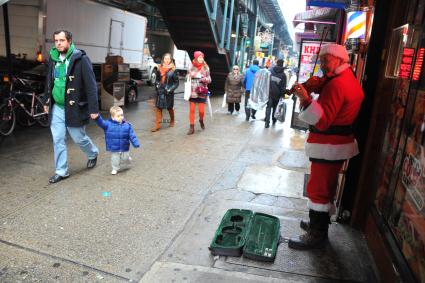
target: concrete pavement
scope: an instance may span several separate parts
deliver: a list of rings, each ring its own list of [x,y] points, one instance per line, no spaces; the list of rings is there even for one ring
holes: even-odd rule
[[[212,98],[214,118],[206,117],[206,130],[202,131],[197,122],[195,135],[187,137],[188,121],[188,105],[178,93],[175,105],[177,121],[175,128],[169,128],[166,122],[157,134],[149,131],[154,119],[151,89],[144,87],[138,104],[125,109],[125,116],[133,125],[141,144],[141,149],[131,149],[133,167],[114,176],[110,174],[110,156],[105,151],[102,131],[93,124],[88,127],[88,133],[101,150],[97,166],[92,170],[85,169],[86,159],[79,149],[69,140],[70,178],[54,185],[48,185],[48,178],[53,172],[53,149],[49,130],[37,128],[22,130],[0,142],[0,282],[246,282],[332,282],[336,281],[370,282],[375,280],[373,266],[363,236],[349,227],[336,224],[331,226],[330,242],[324,250],[302,252],[290,250],[285,242],[281,243],[274,263],[262,263],[242,258],[214,257],[209,253],[208,247],[221,218],[228,208],[244,208],[275,215],[281,219],[281,234],[284,239],[301,233],[299,219],[307,216],[306,200],[303,196],[304,174],[308,172],[309,162],[303,154],[305,133],[289,129],[289,115],[285,123],[264,130],[263,113],[258,113],[255,121],[246,122],[243,111],[238,115],[229,116],[221,106],[221,98]]]

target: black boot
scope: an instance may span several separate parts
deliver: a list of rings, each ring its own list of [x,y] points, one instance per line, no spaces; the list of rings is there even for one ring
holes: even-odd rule
[[[329,212],[321,212],[310,210],[309,213],[310,222],[306,233],[295,238],[290,238],[288,245],[290,248],[304,250],[308,249],[321,248],[326,243],[329,223]]]
[[[305,231],[308,231],[310,228],[310,222],[306,220],[301,220],[300,223],[300,228]]]

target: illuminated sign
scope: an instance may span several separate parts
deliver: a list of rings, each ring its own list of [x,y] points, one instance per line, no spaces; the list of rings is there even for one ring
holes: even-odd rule
[[[409,79],[410,77],[413,64],[413,60],[415,51],[415,49],[411,48],[404,48],[403,51],[402,57],[399,69],[399,76],[400,78]]]
[[[347,39],[365,39],[366,31],[366,12],[360,11],[355,11],[353,12],[348,12],[347,15],[346,36]]]
[[[320,69],[320,60],[318,60],[316,66],[315,64],[316,58],[320,50],[320,42],[312,40],[306,40],[302,39],[300,49],[300,61],[298,77],[298,82],[302,83],[309,79],[312,74],[319,76],[323,75]],[[334,42],[323,42],[322,45],[325,45]]]
[[[420,77],[424,58],[425,50],[425,48],[420,48],[417,54],[417,55],[413,71],[413,75],[412,80],[414,81],[418,81]]]

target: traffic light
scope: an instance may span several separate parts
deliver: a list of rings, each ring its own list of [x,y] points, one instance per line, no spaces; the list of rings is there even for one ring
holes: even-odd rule
[[[252,44],[251,43],[250,39],[247,39],[246,42],[246,47],[248,47]]]

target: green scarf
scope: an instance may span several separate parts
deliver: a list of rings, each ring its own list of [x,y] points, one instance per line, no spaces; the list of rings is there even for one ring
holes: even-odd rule
[[[65,94],[66,80],[67,68],[71,57],[75,48],[74,44],[72,43],[66,54],[66,55],[63,61],[59,58],[60,54],[56,48],[52,48],[50,52],[51,59],[55,62],[54,73],[54,85],[52,94],[56,105],[64,109],[65,99]]]

